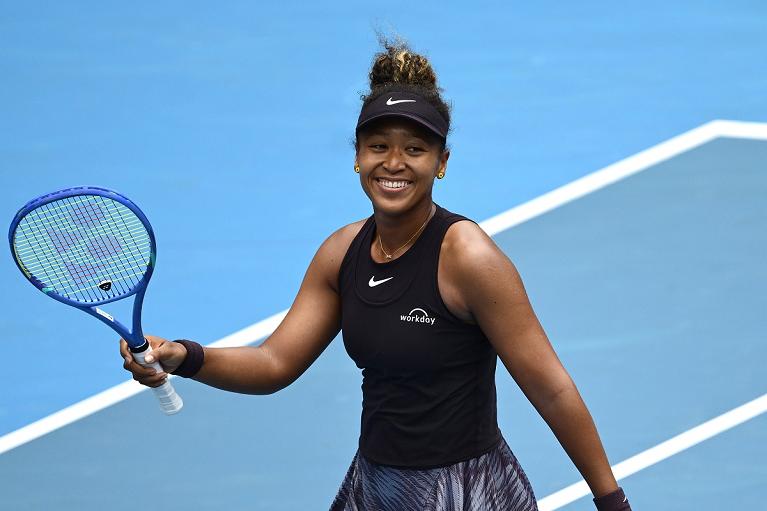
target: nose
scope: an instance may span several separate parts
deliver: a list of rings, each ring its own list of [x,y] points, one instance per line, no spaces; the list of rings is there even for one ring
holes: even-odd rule
[[[383,168],[388,171],[393,172],[397,172],[405,169],[405,160],[402,153],[399,149],[394,148],[388,152],[385,159],[383,163]]]

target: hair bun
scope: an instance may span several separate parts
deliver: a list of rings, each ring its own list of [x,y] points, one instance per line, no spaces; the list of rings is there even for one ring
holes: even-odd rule
[[[394,43],[384,40],[380,42],[385,50],[375,55],[373,64],[369,74],[370,86],[371,90],[387,84],[404,84],[422,87],[428,90],[437,90],[436,77],[431,65],[427,58],[411,50],[406,43],[399,41]]]

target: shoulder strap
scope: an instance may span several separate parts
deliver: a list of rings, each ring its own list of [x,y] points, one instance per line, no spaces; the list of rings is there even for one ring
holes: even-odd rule
[[[355,237],[352,241],[344,256],[339,270],[338,281],[339,286],[338,289],[343,293],[344,286],[353,281],[354,271],[360,248],[372,229],[374,224],[374,219],[372,214],[366,221]]]

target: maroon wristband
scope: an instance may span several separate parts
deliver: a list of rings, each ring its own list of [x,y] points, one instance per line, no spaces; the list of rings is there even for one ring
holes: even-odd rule
[[[630,505],[621,487],[616,490],[603,496],[593,499],[594,502],[598,511],[631,511]]]
[[[191,378],[195,376],[202,366],[204,361],[204,351],[202,346],[194,341],[180,339],[174,341],[184,346],[187,351],[187,355],[179,367],[174,371],[171,374],[187,378]]]

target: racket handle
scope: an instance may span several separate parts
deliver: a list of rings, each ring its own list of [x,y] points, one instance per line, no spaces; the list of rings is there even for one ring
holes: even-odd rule
[[[183,406],[183,402],[181,398],[175,390],[169,380],[160,386],[151,388],[158,400],[160,407],[165,414],[170,415],[174,414],[180,411]],[[165,372],[158,361],[156,361],[150,364],[145,362],[145,357],[152,351],[147,342],[147,348],[145,351],[133,354],[134,359],[140,364],[145,367],[150,367],[159,372]]]

